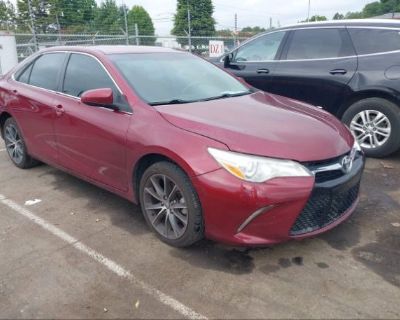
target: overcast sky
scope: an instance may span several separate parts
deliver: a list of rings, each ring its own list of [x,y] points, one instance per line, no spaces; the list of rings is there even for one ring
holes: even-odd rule
[[[218,29],[234,27],[234,14],[238,13],[238,25],[239,29],[246,26],[255,26],[257,25],[265,27],[269,26],[269,20],[272,16],[274,26],[277,26],[278,20],[282,26],[295,23],[300,20],[304,20],[307,16],[308,0],[212,0],[215,7],[214,14]],[[124,0],[129,7],[135,4],[141,5],[148,11],[152,18],[156,29],[156,33],[160,35],[168,35],[173,25],[172,19],[176,8],[176,0]],[[311,0],[311,16],[315,14],[324,15],[331,19],[333,15],[337,12],[345,13],[349,11],[359,11],[368,3],[374,0]],[[117,0],[120,4],[123,0]]]

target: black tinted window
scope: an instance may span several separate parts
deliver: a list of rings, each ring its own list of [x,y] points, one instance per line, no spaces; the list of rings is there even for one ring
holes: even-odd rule
[[[19,82],[28,83],[29,81],[30,76],[33,64],[30,64],[26,69],[22,71],[18,77],[18,80]]]
[[[355,47],[358,54],[367,54],[400,50],[400,32],[397,30],[373,29],[366,29],[348,28]]]
[[[117,92],[114,84],[102,66],[93,58],[89,56],[80,54],[72,54],[69,61],[66,72],[64,82],[63,92],[70,95],[78,97],[84,92],[91,89],[108,88],[113,89],[115,95]]]
[[[30,77],[29,83],[35,86],[40,87],[51,90],[57,90],[59,73],[62,67],[64,61],[65,55],[64,53],[52,53],[50,54],[46,54],[38,58],[34,63]]]
[[[291,60],[304,59],[310,59],[333,58],[352,55],[354,54],[349,38],[344,29],[338,29],[325,28],[321,29],[295,30],[287,54],[287,59]]]

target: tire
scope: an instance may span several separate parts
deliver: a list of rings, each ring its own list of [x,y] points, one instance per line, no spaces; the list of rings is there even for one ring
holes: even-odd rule
[[[23,138],[20,130],[16,122],[13,118],[8,118],[5,122],[3,128],[3,135],[6,145],[7,152],[11,160],[15,166],[22,169],[26,169],[31,168],[39,164],[39,162],[30,156],[27,151],[26,145]],[[13,152],[16,148],[7,147],[11,142],[10,137],[12,137],[15,132],[18,143],[17,151]]]
[[[356,102],[347,109],[342,118],[343,122],[348,125],[351,130],[356,137],[367,156],[376,158],[385,157],[397,151],[400,147],[400,107],[385,99],[381,98],[367,98]]]
[[[152,165],[143,173],[140,183],[139,190],[141,208],[146,221],[150,227],[163,242],[175,247],[186,247],[190,246],[204,237],[204,226],[201,205],[197,193],[192,184],[188,176],[177,165],[163,160]],[[156,183],[159,188],[154,187]]]

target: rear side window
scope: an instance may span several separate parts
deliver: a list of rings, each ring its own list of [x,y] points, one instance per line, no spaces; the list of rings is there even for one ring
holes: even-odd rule
[[[378,53],[391,51],[400,50],[400,30],[373,29],[353,28],[348,29],[354,44],[356,50],[359,55],[366,54]]]
[[[109,88],[113,89],[114,94],[118,94],[113,82],[104,69],[95,59],[89,56],[80,54],[72,54],[69,60],[64,79],[63,93],[77,97],[78,97],[84,92],[92,89]]]
[[[51,90],[56,91],[58,86],[58,78],[64,62],[65,57],[65,53],[52,53],[43,55],[36,60],[33,65],[29,80],[29,84],[39,87]]]
[[[350,40],[344,29],[326,28],[319,29],[306,29],[293,31],[293,33],[287,54],[287,60],[313,59],[335,58],[354,55],[354,51]]]
[[[31,72],[33,65],[33,63],[32,63],[19,75],[17,80],[20,82],[25,83],[29,83],[29,80]]]

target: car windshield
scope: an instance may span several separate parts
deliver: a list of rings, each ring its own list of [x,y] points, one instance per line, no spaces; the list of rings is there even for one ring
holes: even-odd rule
[[[174,53],[112,54],[111,59],[115,65],[138,95],[150,105],[176,104],[224,98],[243,95],[251,93],[252,91],[232,76],[210,63],[202,59],[190,54],[178,52]]]

